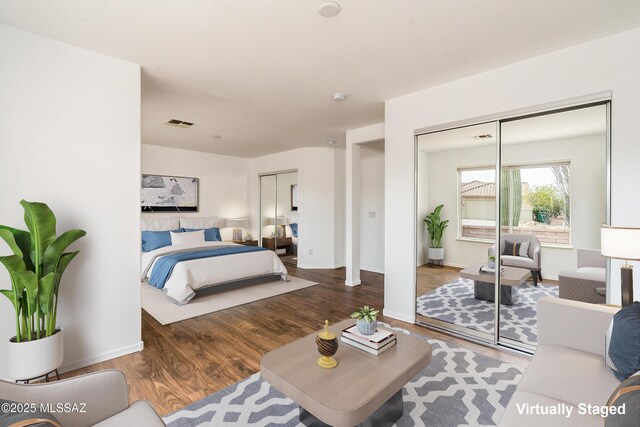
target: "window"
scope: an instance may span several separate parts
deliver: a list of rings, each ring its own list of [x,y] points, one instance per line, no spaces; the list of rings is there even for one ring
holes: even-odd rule
[[[502,197],[500,212],[502,233],[535,234],[541,243],[565,246],[570,245],[570,165],[566,161],[552,164],[520,166],[504,166],[500,186]],[[496,193],[495,170],[487,168],[458,169],[459,179],[459,236],[463,238],[493,240],[495,236],[496,216]]]

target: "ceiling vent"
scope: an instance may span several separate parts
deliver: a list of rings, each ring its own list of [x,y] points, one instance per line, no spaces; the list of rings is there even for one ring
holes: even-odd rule
[[[480,134],[482,135],[477,135],[473,137],[474,139],[479,140],[484,140],[493,138],[493,135],[489,134]]]
[[[194,123],[175,119],[171,119],[165,123],[166,125],[175,127],[184,128],[188,128],[194,125]]]

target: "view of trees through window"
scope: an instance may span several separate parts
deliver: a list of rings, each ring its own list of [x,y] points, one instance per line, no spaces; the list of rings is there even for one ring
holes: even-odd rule
[[[542,243],[558,245],[570,245],[570,165],[566,163],[529,166],[507,166],[502,169],[500,188],[502,196],[500,209],[501,225],[502,231],[506,233],[535,234]],[[495,236],[496,214],[496,186],[494,169],[459,169],[460,228],[459,235],[463,238],[493,240]]]

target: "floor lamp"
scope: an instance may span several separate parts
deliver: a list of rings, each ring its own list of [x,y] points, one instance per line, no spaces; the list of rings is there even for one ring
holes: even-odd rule
[[[628,263],[629,260],[640,260],[640,227],[629,227],[609,226],[603,225],[601,228],[601,248],[602,256],[612,258],[625,260],[625,264],[621,265],[621,285],[622,307],[630,305],[634,302],[633,293],[633,266]]]

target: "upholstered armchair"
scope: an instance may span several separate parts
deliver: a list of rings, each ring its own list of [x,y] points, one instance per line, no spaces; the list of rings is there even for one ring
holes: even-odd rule
[[[605,303],[605,296],[596,293],[595,288],[606,288],[606,258],[601,255],[601,251],[596,249],[577,249],[577,269],[569,271],[561,271],[559,274],[559,298],[598,304]]]
[[[508,234],[501,234],[501,240],[500,244],[501,248],[505,248],[505,242],[520,243],[529,242],[529,246],[527,252],[527,256],[508,255],[504,254],[500,256],[501,265],[527,269],[531,270],[532,275],[535,287],[537,285],[538,279],[542,282],[541,267],[541,245],[537,237],[533,235],[521,234]],[[488,255],[498,258],[495,252],[495,244],[488,249]]]
[[[59,381],[39,384],[17,384],[0,380],[0,398],[15,402],[34,405],[39,412],[44,408],[52,408],[43,412],[52,412],[62,426],[75,426],[80,427],[98,425],[102,427],[165,427],[164,423],[149,403],[145,401],[137,401],[129,405],[127,381],[123,373],[115,370],[106,370]],[[33,425],[26,421],[21,426]]]

